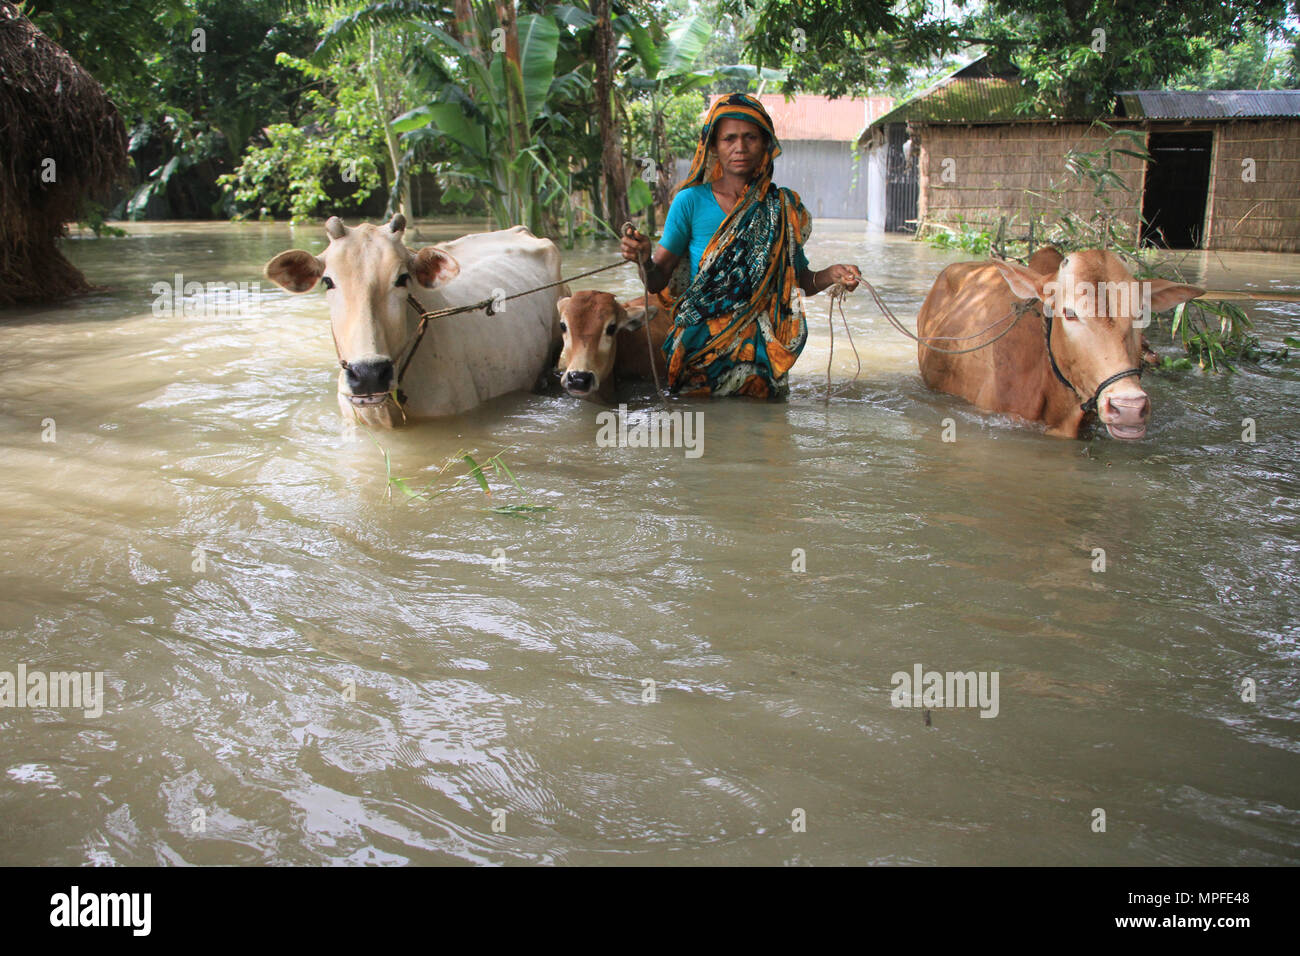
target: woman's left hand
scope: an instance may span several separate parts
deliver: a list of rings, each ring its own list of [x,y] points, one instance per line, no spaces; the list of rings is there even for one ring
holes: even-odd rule
[[[833,284],[841,284],[849,291],[854,291],[862,279],[860,271],[857,266],[850,264],[836,264],[829,267],[828,272]]]

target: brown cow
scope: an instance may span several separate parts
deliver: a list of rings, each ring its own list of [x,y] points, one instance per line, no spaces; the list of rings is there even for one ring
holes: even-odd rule
[[[587,290],[557,301],[563,349],[557,364],[562,386],[570,395],[611,403],[618,378],[654,379],[644,326],[646,317],[645,299],[641,297],[620,304],[611,293]],[[671,318],[661,305],[651,303],[650,331],[655,365],[661,381],[666,378],[666,366],[661,347],[671,328]]]
[[[1037,250],[1026,262],[1026,266],[1033,271],[1049,277],[1056,272],[1064,258],[1063,254],[1055,248],[1050,246],[1044,246]],[[1159,355],[1155,352],[1146,336],[1142,333],[1140,341],[1142,362],[1149,365],[1157,365],[1161,362]]]
[[[999,260],[951,264],[938,276],[917,318],[918,336],[932,340],[917,346],[922,379],[932,388],[957,395],[984,409],[1045,422],[1049,434],[1075,439],[1086,416],[1094,410],[1112,437],[1134,440],[1144,437],[1151,403],[1138,382],[1143,362],[1142,315],[1163,311],[1201,295],[1205,290],[1160,279],[1137,283],[1117,255],[1101,250],[1078,251],[1062,257],[1055,249],[1044,249],[1032,256],[1029,267]],[[1005,329],[1018,308],[1029,308],[1012,330],[988,346],[966,354],[946,354],[936,349],[960,350],[978,345]],[[991,326],[991,332],[972,339],[968,336]],[[1016,299],[1041,300],[1035,303],[1018,303]]]

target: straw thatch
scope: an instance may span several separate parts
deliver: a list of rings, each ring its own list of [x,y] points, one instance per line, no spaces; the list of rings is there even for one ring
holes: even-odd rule
[[[122,119],[98,82],[63,50],[34,27],[11,3],[0,0],[0,181],[0,308],[22,301],[53,301],[91,288],[84,277],[59,251],[57,241],[65,232],[66,223],[77,219],[86,198],[104,193],[126,169],[126,137]]]

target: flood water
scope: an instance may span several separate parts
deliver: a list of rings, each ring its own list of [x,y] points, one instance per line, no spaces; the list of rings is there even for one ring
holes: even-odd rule
[[[334,396],[336,369],[321,293],[291,297],[264,283],[261,309],[154,315],[155,282],[257,282],[263,262],[286,247],[323,248],[322,227],[147,224],[118,240],[70,240],[70,256],[104,291],[58,308],[0,312],[0,671],[103,672],[103,710],[0,707],[0,864],[480,863],[643,864],[1239,864],[1300,862],[1300,682],[1298,678],[1300,370],[1242,367],[1237,374],[1146,378],[1155,412],[1145,441],[1059,440],[924,389],[912,345],[889,327],[861,291],[845,303],[863,369],[837,333],[833,390],[826,399],[827,302],[811,300],[811,334],[787,403],[674,401],[673,408],[704,412],[704,450],[599,447],[597,407],[564,397],[512,394],[462,417],[375,435],[344,428]],[[968,256],[864,232],[857,223],[818,221],[807,249],[814,268],[855,261],[908,324],[942,266]],[[996,717],[965,707],[893,707],[894,674],[917,668],[997,675]],[[1182,267],[1217,288],[1297,289],[1300,256],[1192,253]],[[428,482],[456,451],[503,456],[525,492],[494,476],[490,501],[453,465],[435,501],[390,500],[380,442],[396,475]],[[1248,310],[1266,343],[1300,333],[1300,305],[1261,302]],[[565,252],[566,275],[615,260],[613,242]],[[630,266],[575,284],[639,295]],[[490,513],[491,504],[551,505],[528,518]],[[431,241],[472,229],[422,226]]]

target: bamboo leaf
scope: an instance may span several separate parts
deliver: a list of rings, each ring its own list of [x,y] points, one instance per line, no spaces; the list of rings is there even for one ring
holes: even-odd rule
[[[476,481],[487,497],[491,497],[491,491],[486,477],[483,472],[482,468],[469,453],[462,455],[462,460],[472,466],[468,476]]]

